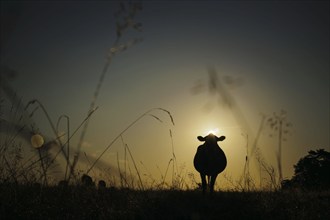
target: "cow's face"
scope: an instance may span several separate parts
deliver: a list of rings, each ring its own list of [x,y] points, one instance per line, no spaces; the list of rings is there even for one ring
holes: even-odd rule
[[[199,141],[204,142],[208,144],[215,144],[219,141],[223,141],[225,138],[225,136],[217,137],[217,136],[213,134],[210,134],[204,137],[200,136],[197,137]]]

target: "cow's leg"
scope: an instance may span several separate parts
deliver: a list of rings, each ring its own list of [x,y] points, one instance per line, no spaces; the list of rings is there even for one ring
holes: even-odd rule
[[[211,176],[209,175],[207,175],[207,187],[210,191],[210,182]]]
[[[214,174],[216,175],[211,175],[210,190],[211,193],[213,193],[214,189],[215,182],[218,174]]]
[[[203,194],[205,194],[207,186],[206,179],[206,175],[205,175],[201,173],[200,175],[201,177],[202,182],[202,186]]]

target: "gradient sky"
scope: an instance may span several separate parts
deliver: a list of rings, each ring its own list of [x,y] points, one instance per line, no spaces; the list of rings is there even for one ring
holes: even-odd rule
[[[322,148],[329,150],[329,1],[193,1],[146,1],[134,20],[143,23],[143,32],[129,31],[123,35],[123,41],[142,36],[142,42],[115,56],[108,70],[96,104],[99,108],[92,116],[82,150],[93,160],[129,124],[146,111],[155,107],[163,107],[171,112],[175,122],[174,127],[165,113],[157,110],[152,112],[164,121],[160,123],[152,117],[144,118],[124,134],[124,140],[129,146],[142,173],[151,173],[155,179],[161,179],[172,156],[169,129],[173,131],[173,142],[179,169],[184,176],[191,172],[198,176],[192,165],[193,156],[199,143],[196,136],[206,134],[210,130],[217,130],[218,135],[224,135],[228,138],[220,144],[228,159],[226,175],[238,180],[243,171],[246,153],[246,136],[247,132],[250,148],[263,114],[269,116],[284,109],[287,113],[287,121],[293,124],[287,139],[283,144],[283,175],[289,179],[293,173],[293,165],[310,150]],[[85,118],[108,52],[116,38],[114,13],[118,8],[117,2],[99,1],[42,1],[7,2],[1,0],[1,14],[13,20],[12,11],[17,14],[16,22],[2,22],[1,25],[13,25],[12,31],[3,34],[1,45],[1,65],[14,69],[18,73],[10,85],[26,102],[36,98],[43,103],[54,121],[62,114],[70,115],[72,130]],[[231,109],[206,90],[196,94],[192,92],[196,85],[208,86],[208,68],[215,68],[219,79],[231,77],[237,83],[225,85],[253,131],[249,133],[243,122],[239,121]],[[276,167],[277,138],[269,138],[271,130],[265,125],[258,145],[268,163]],[[117,141],[101,159],[117,167],[117,151],[121,162],[125,158],[121,141]],[[50,127],[39,110],[33,117],[43,135],[51,136]],[[251,171],[257,182],[259,175],[255,166],[251,165]],[[226,184],[223,175],[218,184]],[[81,165],[80,169],[86,169],[87,165]],[[77,141],[77,134],[72,142]]]

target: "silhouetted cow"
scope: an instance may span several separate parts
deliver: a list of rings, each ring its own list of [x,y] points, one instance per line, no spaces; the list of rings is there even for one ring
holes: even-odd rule
[[[210,134],[204,137],[198,136],[198,140],[205,142],[204,144],[199,146],[195,155],[194,160],[194,167],[200,174],[202,182],[203,193],[205,193],[208,185],[211,193],[214,191],[214,185],[218,174],[222,172],[226,168],[227,162],[226,157],[224,153],[217,143],[219,141],[223,141],[225,138],[225,136],[218,137],[212,134]],[[206,175],[208,178],[208,184],[206,181]]]

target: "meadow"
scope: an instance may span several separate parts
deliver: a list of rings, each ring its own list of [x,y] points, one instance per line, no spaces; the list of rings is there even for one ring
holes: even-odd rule
[[[121,189],[112,187],[108,188],[98,189],[94,187],[75,186],[61,187],[40,187],[40,185],[25,185],[3,184],[0,187],[0,213],[1,219],[241,219],[245,218],[252,219],[329,219],[330,215],[330,192],[307,192],[297,191],[257,192],[219,191],[212,194],[203,195],[200,190],[141,190]]]

